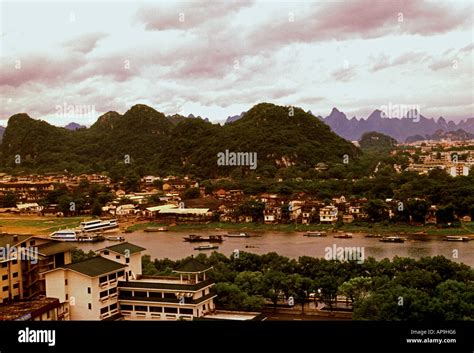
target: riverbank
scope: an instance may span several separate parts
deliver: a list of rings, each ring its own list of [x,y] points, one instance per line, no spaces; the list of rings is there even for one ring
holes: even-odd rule
[[[372,234],[382,234],[386,235],[397,234],[397,235],[406,234],[424,233],[428,235],[474,235],[474,222],[463,223],[461,227],[451,228],[439,228],[434,225],[419,226],[399,224],[383,224],[379,223],[359,225],[351,224],[345,224],[340,227],[336,227],[332,225],[311,224],[311,225],[248,223],[222,223],[218,222],[203,224],[179,224],[168,226],[166,224],[154,222],[147,222],[145,223],[138,223],[126,228],[128,232],[141,231],[149,227],[154,227],[167,226],[169,230],[180,232],[207,230],[247,231],[252,232],[268,231],[289,232],[326,231],[331,232],[335,232],[339,231],[344,232]]]
[[[434,225],[417,226],[404,224],[384,224],[380,223],[368,224],[345,224],[339,227],[332,225],[313,224],[309,225],[293,224],[235,223],[222,223],[218,222],[203,224],[184,224],[168,225],[156,222],[138,222],[132,219],[119,220],[120,229],[128,233],[143,230],[149,227],[155,227],[166,226],[170,231],[183,232],[213,230],[252,232],[266,232],[270,231],[281,232],[304,232],[311,231],[344,232],[370,234],[396,235],[411,234],[422,234],[443,236],[448,235],[469,235],[474,236],[474,222],[461,223],[461,227],[451,228],[439,228]],[[0,215],[0,231],[7,233],[42,235],[49,234],[60,229],[79,227],[80,222],[93,218],[89,216],[73,217],[61,217],[26,215]]]

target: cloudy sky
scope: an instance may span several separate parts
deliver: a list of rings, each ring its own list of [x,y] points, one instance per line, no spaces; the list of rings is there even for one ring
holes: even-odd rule
[[[217,122],[246,110],[261,101],[300,107],[326,117],[334,105],[351,117],[365,118],[375,109],[385,106],[415,106],[427,117],[443,117],[454,120],[474,116],[474,69],[473,6],[470,1],[294,1],[238,1],[135,2],[123,1],[89,2],[1,2],[0,125],[5,125],[11,115],[22,111],[57,125],[63,125],[71,121],[89,125],[102,113],[113,110],[123,113],[134,104],[143,103],[167,114],[200,115]]]

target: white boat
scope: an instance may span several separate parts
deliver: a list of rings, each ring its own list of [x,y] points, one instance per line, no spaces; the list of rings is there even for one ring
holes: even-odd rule
[[[83,222],[80,223],[80,227],[83,232],[91,232],[114,228],[118,227],[118,225],[117,220],[113,219],[109,220],[102,220],[98,219],[100,220],[95,220]]]
[[[77,241],[78,236],[81,232],[76,230],[70,229],[64,229],[66,230],[62,230],[56,231],[49,235],[49,237],[56,240],[67,241]]]
[[[61,241],[80,242],[95,242],[100,241],[104,239],[101,235],[97,234],[92,234],[90,233],[86,234],[80,230],[69,229],[62,230],[56,231],[48,236],[52,239]]]
[[[241,237],[246,238],[251,236],[247,233],[243,232],[239,233],[229,233],[225,236],[230,237]]]
[[[216,249],[220,248],[218,246],[209,244],[210,245],[202,245],[195,248],[193,249],[196,250],[209,250]]]
[[[446,236],[442,239],[445,241],[453,241],[462,242],[466,242],[472,239],[468,238],[470,237],[464,236]]]

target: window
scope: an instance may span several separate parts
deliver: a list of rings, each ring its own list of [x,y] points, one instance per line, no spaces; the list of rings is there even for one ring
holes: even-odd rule
[[[130,258],[126,258],[126,263],[129,263],[130,262]]]
[[[135,297],[147,297],[147,292],[137,291],[135,291]]]
[[[116,278],[116,274],[114,273],[115,274],[110,274],[108,277],[109,281],[115,280]]]
[[[3,275],[2,278],[2,280],[7,280],[8,278],[8,273],[7,275]]]
[[[17,283],[13,285],[14,290],[15,289],[19,288],[19,283]]]
[[[120,259],[120,255],[116,255],[116,259]]]
[[[162,307],[157,307],[151,306],[150,308],[150,312],[159,312],[161,313],[163,309]]]
[[[18,276],[18,272],[14,272],[16,273],[13,273],[13,278],[17,278]]]
[[[135,305],[135,311],[141,311],[146,312],[148,311],[148,307],[147,306],[143,306]]]
[[[4,286],[3,289],[3,291],[8,291],[9,287],[8,286]]]
[[[117,277],[123,277],[124,275],[124,271],[122,270],[120,271],[119,271],[117,275],[119,276]]]
[[[107,307],[102,308],[100,309],[100,313],[103,314],[107,313],[109,308]]]
[[[117,308],[117,303],[113,303],[115,304],[110,305],[110,311],[116,310]]]
[[[65,295],[65,300],[68,301],[68,294]]]
[[[87,289],[88,294],[91,294],[91,289],[89,286]]]
[[[182,314],[186,314],[193,315],[193,309],[185,308],[180,308],[180,313]]]
[[[18,259],[17,261],[16,259],[12,261],[12,264],[15,265],[18,263]]]
[[[2,268],[6,268],[8,265],[8,263],[7,262],[3,262],[2,264]]]
[[[167,313],[177,313],[177,308],[169,307],[164,307],[164,312]]]
[[[133,310],[133,306],[131,305],[122,305],[120,306],[121,310],[127,311],[131,311]]]
[[[101,292],[100,293],[100,298],[103,298],[107,296],[108,295],[108,291],[106,290]]]
[[[176,299],[176,295],[173,293],[166,293],[165,291],[164,296],[164,298],[171,298]]]
[[[99,278],[99,283],[101,284],[105,282],[107,282],[107,276],[103,276]]]
[[[30,242],[30,246],[34,246],[35,244],[35,240],[31,240]]]
[[[68,283],[68,280],[66,278],[65,280],[65,284],[67,287]]]
[[[105,250],[107,251],[104,251],[104,255],[109,255],[109,251]]]
[[[109,291],[109,294],[113,294],[117,292],[117,288],[115,286],[113,289],[112,287]]]
[[[160,292],[149,292],[149,296],[152,298],[162,298],[162,293]]]
[[[88,309],[91,310],[92,310],[92,304],[90,303],[88,303]]]

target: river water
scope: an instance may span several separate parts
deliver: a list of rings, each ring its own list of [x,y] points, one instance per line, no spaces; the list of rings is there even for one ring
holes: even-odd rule
[[[150,255],[152,259],[159,259],[168,258],[174,260],[180,259],[193,254],[196,255],[202,252],[209,254],[214,250],[229,256],[236,250],[264,254],[270,252],[274,252],[287,257],[296,259],[301,256],[319,257],[324,258],[327,253],[327,248],[342,247],[358,247],[359,253],[361,249],[365,259],[370,256],[379,260],[385,258],[391,259],[395,256],[418,258],[425,256],[433,256],[440,255],[457,262],[462,262],[474,268],[474,241],[466,242],[452,242],[442,241],[439,236],[403,236],[409,239],[402,243],[384,243],[375,238],[366,238],[361,234],[353,234],[353,238],[348,239],[333,238],[331,234],[326,237],[307,237],[298,232],[251,232],[252,238],[234,238],[224,237],[224,243],[214,243],[219,249],[202,251],[194,250],[196,246],[208,244],[204,242],[194,243],[185,242],[182,238],[190,234],[206,235],[213,234],[227,235],[227,231],[206,230],[202,231],[174,232],[138,232],[122,234],[128,242],[138,245],[147,249],[144,253]],[[78,247],[85,251],[96,250],[119,243],[107,240],[99,243],[76,243]]]

